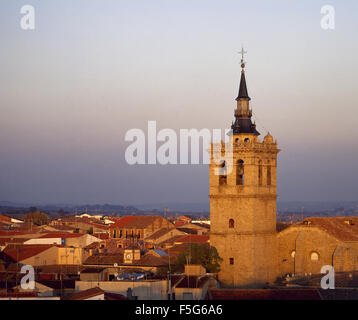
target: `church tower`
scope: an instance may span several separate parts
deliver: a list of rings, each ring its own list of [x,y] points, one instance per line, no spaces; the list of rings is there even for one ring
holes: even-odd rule
[[[242,70],[234,122],[228,144],[223,143],[212,146],[211,151],[210,178],[210,210],[211,228],[210,239],[211,245],[215,247],[223,260],[219,274],[219,280],[224,287],[260,287],[273,283],[278,275],[278,250],[276,234],[276,208],[277,190],[276,181],[277,155],[279,151],[277,144],[269,132],[262,141],[258,140],[260,134],[256,129],[256,125],[251,121],[252,111],[249,105],[250,99],[247,88],[245,76],[245,64],[242,57],[241,64]],[[215,154],[219,156],[232,157],[232,170],[226,170],[227,162],[217,163],[214,158]],[[217,168],[222,168],[220,174],[217,173]],[[242,55],[246,52],[242,51]]]

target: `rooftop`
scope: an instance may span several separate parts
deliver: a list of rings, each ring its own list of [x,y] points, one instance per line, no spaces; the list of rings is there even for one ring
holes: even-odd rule
[[[358,241],[358,217],[311,217],[306,219],[285,229],[281,232],[285,232],[285,231],[295,227],[316,227],[326,232],[337,239],[343,241]]]
[[[96,287],[82,291],[77,292],[72,294],[67,295],[61,298],[61,300],[84,300],[98,296],[102,295],[103,294],[104,296],[104,291],[98,287]]]

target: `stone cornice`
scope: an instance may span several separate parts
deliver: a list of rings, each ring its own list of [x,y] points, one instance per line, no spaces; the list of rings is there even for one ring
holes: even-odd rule
[[[277,199],[278,195],[262,194],[253,194],[249,195],[235,194],[219,194],[215,195],[209,195],[209,198],[212,199],[231,198],[236,198],[234,199],[243,198],[252,198],[271,199]]]

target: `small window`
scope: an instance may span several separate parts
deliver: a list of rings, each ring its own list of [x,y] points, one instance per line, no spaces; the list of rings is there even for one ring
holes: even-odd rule
[[[226,185],[227,183],[227,176],[222,175],[220,176],[219,177],[219,185]]]
[[[319,254],[316,252],[312,252],[310,257],[312,262],[313,260],[315,262],[319,260]]]
[[[244,142],[245,140],[245,143],[249,143],[250,141],[250,139],[249,138],[245,138]]]
[[[295,258],[296,252],[294,249],[292,252],[291,250],[291,257],[294,258]]]
[[[236,184],[237,185],[244,185],[244,161],[240,159],[240,160],[237,161]]]
[[[227,183],[227,176],[225,175],[220,175],[219,178],[219,185],[226,185]],[[224,160],[223,162],[220,166],[221,168],[225,168],[225,172],[226,170],[226,163]]]
[[[234,228],[234,225],[235,223],[233,219],[230,219],[229,222],[229,228]]]
[[[230,258],[229,261],[230,265],[234,265],[234,258]]]

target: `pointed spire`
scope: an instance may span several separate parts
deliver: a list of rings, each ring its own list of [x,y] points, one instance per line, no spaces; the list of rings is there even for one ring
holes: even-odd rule
[[[246,82],[245,73],[244,67],[245,68],[244,54],[248,53],[244,49],[242,45],[242,49],[239,53],[242,55],[241,62],[241,69],[242,67],[241,75],[239,91],[238,96],[236,99],[237,101],[240,99],[246,99],[251,100],[248,94]]]
[[[248,95],[247,84],[246,86],[245,69],[244,54],[247,53],[242,47],[240,54],[242,54],[241,65],[242,70],[241,71],[240,87],[239,88],[238,96],[236,99],[237,103],[237,107],[235,111],[235,121],[231,128],[233,129],[233,133],[236,134],[245,133],[245,134],[249,133],[257,135],[261,135],[256,129],[256,124],[251,122],[252,112],[249,106],[249,101],[252,99]]]
[[[251,99],[248,95],[247,87],[246,83],[245,72],[243,68],[242,70],[240,84],[238,96],[236,99],[237,100],[242,99],[246,99],[251,100]]]

